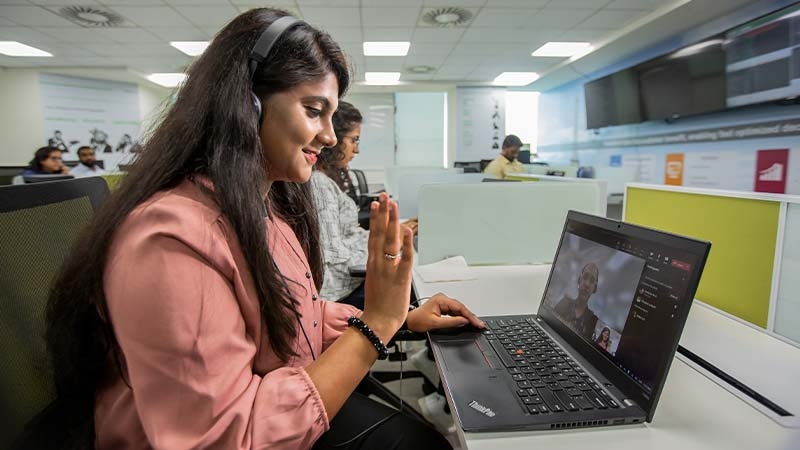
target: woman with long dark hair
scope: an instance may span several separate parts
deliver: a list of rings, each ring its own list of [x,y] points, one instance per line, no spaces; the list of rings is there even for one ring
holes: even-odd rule
[[[58,147],[46,146],[38,149],[35,153],[33,158],[29,163],[28,167],[22,172],[22,175],[42,175],[69,174],[69,169],[62,161],[62,152]]]
[[[416,331],[481,322],[458,302],[441,295],[408,314],[412,258],[411,233],[400,229],[396,204],[384,196],[372,204],[365,311],[347,305],[320,301],[317,293],[322,276],[315,207],[306,185],[321,148],[336,145],[330,118],[350,81],[348,65],[338,45],[325,33],[272,9],[253,9],[227,24],[192,67],[172,106],[146,140],[139,160],[87,227],[56,280],[47,309],[47,342],[56,379],[56,410],[62,413],[70,434],[61,448],[93,443],[100,448],[418,448],[449,448],[447,442],[433,430],[353,392],[403,322]],[[272,50],[259,54],[271,34],[275,39]]]

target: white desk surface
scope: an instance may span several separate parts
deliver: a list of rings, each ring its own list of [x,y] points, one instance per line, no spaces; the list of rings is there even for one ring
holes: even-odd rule
[[[641,425],[546,432],[466,433],[459,431],[462,442],[469,450],[534,449],[583,450],[601,448],[620,450],[662,449],[666,450],[749,449],[800,450],[800,429],[783,427],[676,357],[673,362],[652,423]],[[780,392],[783,397],[758,389],[765,395],[791,411],[800,410],[800,389],[794,387],[800,378],[800,350],[698,304],[694,304],[682,338],[681,344],[722,368],[748,366],[744,378],[737,373],[737,378],[751,386],[765,378],[772,379],[775,393]],[[550,269],[549,265],[532,266],[497,266],[471,267],[478,279],[458,282],[426,283],[415,273],[414,288],[419,298],[442,292],[461,301],[479,316],[535,313],[538,308]]]

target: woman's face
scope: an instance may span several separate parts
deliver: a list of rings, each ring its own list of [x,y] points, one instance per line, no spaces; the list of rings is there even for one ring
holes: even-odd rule
[[[350,163],[359,152],[359,148],[361,129],[361,123],[356,123],[352,130],[346,133],[342,138],[340,146],[344,156],[342,160],[336,162],[336,166],[342,169],[347,169]]]
[[[262,146],[267,163],[268,177],[269,181],[289,181],[303,183],[309,180],[313,167],[322,148],[335,146],[337,142],[331,121],[333,113],[338,106],[338,82],[333,74],[329,73],[319,80],[302,84],[288,91],[272,95],[266,101],[265,110],[260,135]]]
[[[50,173],[55,173],[61,171],[62,161],[62,151],[52,151],[48,156],[48,157],[41,161],[41,165],[43,170]]]
[[[609,339],[610,335],[610,331],[605,329],[602,332],[602,339],[603,341],[607,341]]]

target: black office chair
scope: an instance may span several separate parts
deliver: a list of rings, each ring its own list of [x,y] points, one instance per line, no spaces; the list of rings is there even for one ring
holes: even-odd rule
[[[481,159],[479,165],[480,163],[480,172],[484,172],[486,168],[493,160],[491,159]]]
[[[364,172],[358,169],[349,169],[355,178],[357,183],[348,195],[355,201],[359,211],[358,220],[361,227],[366,230],[369,230],[369,206],[372,201],[377,199],[377,193],[370,193],[368,184]]]
[[[0,185],[8,185],[12,184],[12,180],[17,176],[21,174],[29,166],[0,166]]]
[[[55,392],[44,340],[44,313],[51,284],[82,228],[109,193],[104,180],[98,176],[78,179],[0,187],[0,266],[4,267],[0,273],[0,374],[0,410],[4,411],[3,424],[0,428],[0,448],[7,448],[13,439],[19,436],[25,426],[53,401]],[[58,436],[33,436],[37,439],[58,439]]]

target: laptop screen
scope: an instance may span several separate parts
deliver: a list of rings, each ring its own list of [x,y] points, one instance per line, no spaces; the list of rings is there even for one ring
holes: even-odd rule
[[[565,326],[555,327],[579,338],[576,349],[583,353],[599,354],[614,365],[620,372],[640,389],[646,400],[663,385],[664,373],[668,368],[693,297],[708,247],[695,241],[601,218],[594,218],[598,225],[579,220],[574,213],[570,213],[559,246],[539,313]]]

